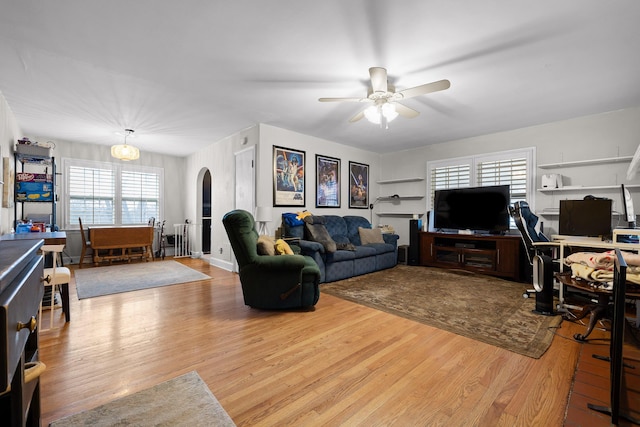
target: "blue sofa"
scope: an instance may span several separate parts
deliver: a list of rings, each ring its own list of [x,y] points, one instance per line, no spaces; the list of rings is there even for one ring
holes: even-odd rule
[[[367,219],[359,216],[349,216],[323,215],[325,225],[327,232],[339,247],[335,252],[327,251],[321,242],[310,240],[309,232],[305,232],[305,225],[290,225],[284,220],[283,224],[285,237],[299,239],[296,243],[301,248],[301,254],[310,256],[317,264],[321,273],[320,283],[330,282],[393,267],[397,264],[397,241],[399,236],[395,234],[381,234],[385,243],[373,243],[362,245],[358,227],[371,229],[371,225]],[[340,249],[348,245],[350,249]]]

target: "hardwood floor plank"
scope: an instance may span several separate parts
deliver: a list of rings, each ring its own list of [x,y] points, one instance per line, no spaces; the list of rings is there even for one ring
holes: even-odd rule
[[[62,328],[40,333],[41,358],[48,366],[42,377],[42,423],[103,404],[195,369],[238,426],[307,425],[532,425],[561,426],[580,344],[557,336],[547,354],[537,360],[324,294],[313,311],[261,311],[245,307],[237,275],[211,266],[203,260],[181,259],[177,260],[212,277],[208,280],[88,299],[79,301],[71,283],[71,322],[65,325],[61,316],[55,319]],[[569,337],[581,327],[564,323],[560,331]]]

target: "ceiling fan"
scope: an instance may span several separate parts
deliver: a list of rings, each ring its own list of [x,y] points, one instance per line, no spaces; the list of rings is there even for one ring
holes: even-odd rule
[[[356,102],[371,103],[371,105],[351,118],[348,122],[355,122],[365,117],[372,123],[380,124],[384,128],[388,128],[388,123],[393,120],[399,115],[408,118],[413,118],[419,115],[419,112],[398,102],[399,101],[430,93],[448,89],[451,86],[449,80],[441,80],[406,89],[396,92],[394,86],[388,83],[387,69],[380,67],[369,67],[371,85],[368,89],[367,97],[363,98],[319,98],[319,102]]]

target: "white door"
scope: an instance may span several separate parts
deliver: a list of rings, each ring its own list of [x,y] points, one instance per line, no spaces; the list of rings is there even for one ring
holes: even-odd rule
[[[253,146],[235,153],[235,209],[242,209],[254,214],[255,206],[255,149]],[[234,256],[234,264],[233,271],[238,272],[237,263]]]

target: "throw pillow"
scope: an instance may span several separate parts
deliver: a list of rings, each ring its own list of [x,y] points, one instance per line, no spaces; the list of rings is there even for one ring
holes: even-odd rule
[[[336,251],[336,244],[329,234],[324,224],[312,224],[307,221],[306,222],[307,218],[305,218],[305,226],[307,233],[310,237],[310,239],[316,242],[321,243],[327,252],[331,253]]]
[[[271,255],[271,256],[275,255],[275,240],[273,237],[266,235],[259,235],[257,243],[257,253],[260,255]]]
[[[293,255],[294,253],[290,246],[282,239],[277,239],[275,242],[275,251],[277,255]]]
[[[360,227],[358,227],[359,234],[361,241],[362,245],[374,243],[385,243],[380,229],[378,228],[371,229]]]

